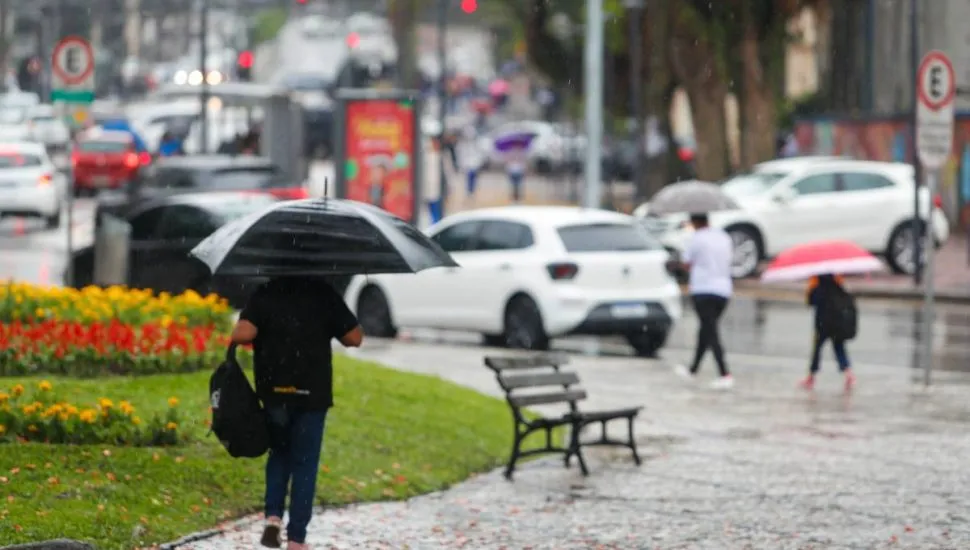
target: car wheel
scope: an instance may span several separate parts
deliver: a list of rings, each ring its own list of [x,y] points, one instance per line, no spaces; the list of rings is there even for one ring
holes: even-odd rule
[[[914,237],[919,235],[919,238],[924,238],[925,231],[916,231],[914,223],[910,221],[902,224],[896,227],[891,235],[885,256],[887,261],[894,272],[898,274],[912,274],[915,270],[915,265],[913,261]],[[921,263],[923,259],[921,256]]]
[[[45,225],[47,229],[55,229],[61,226],[62,209],[59,206],[57,213],[51,216],[45,216]]]
[[[757,236],[753,230],[742,227],[728,229],[727,232],[733,241],[733,255],[731,271],[734,278],[742,278],[752,276],[756,271],[761,259],[762,254]]]
[[[665,345],[668,335],[668,331],[664,330],[653,330],[649,331],[627,334],[626,338],[629,344],[634,350],[636,355],[640,357],[655,358],[660,349]]]
[[[525,296],[517,296],[510,301],[506,308],[503,333],[505,345],[511,348],[533,350],[546,350],[549,346],[549,339],[544,330],[542,318],[537,306],[533,300]]]
[[[366,335],[381,338],[394,338],[397,334],[397,330],[393,323],[390,308],[384,293],[376,287],[371,286],[364,289],[358,299],[357,316],[361,327]]]

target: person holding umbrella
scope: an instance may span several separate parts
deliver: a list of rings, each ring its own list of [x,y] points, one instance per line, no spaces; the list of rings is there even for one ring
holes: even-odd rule
[[[816,375],[820,369],[820,358],[821,350],[827,340],[831,340],[835,356],[844,378],[844,386],[847,391],[851,390],[856,381],[846,349],[846,333],[844,323],[839,321],[839,312],[849,295],[843,284],[842,278],[831,274],[824,274],[810,279],[807,295],[807,304],[814,308],[814,342],[808,376],[799,384],[808,391],[814,389]]]
[[[715,389],[726,390],[733,388],[734,382],[725,360],[723,348],[719,336],[719,322],[733,293],[733,282],[731,272],[733,253],[733,242],[724,230],[709,226],[708,213],[694,213],[689,218],[695,230],[684,252],[682,266],[689,271],[689,290],[699,324],[694,360],[689,369],[682,365],[677,365],[674,372],[687,379],[694,379],[707,350],[712,351],[719,370],[719,377],[710,386]]]

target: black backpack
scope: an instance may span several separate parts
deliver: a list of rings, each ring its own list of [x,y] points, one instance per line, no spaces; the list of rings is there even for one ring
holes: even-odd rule
[[[834,340],[839,341],[851,340],[857,335],[858,315],[854,297],[841,286],[834,286],[829,292],[826,297],[822,322],[822,327],[825,334]]]
[[[212,414],[211,431],[215,434],[232,457],[256,458],[266,453],[270,445],[270,439],[266,415],[258,397],[241,367],[236,360],[236,344],[230,344],[225,360],[210,377],[209,391]]]

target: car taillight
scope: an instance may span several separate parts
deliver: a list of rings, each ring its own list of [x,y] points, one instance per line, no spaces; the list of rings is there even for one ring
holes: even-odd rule
[[[125,157],[125,163],[126,167],[133,169],[138,167],[140,164],[139,155],[132,152],[128,152]]]
[[[270,190],[270,194],[279,199],[284,200],[293,200],[310,198],[308,190],[303,187],[298,187],[294,188],[278,188]]]
[[[77,152],[76,151],[71,153],[71,161],[72,167],[76,168],[79,162],[79,156]]]
[[[139,164],[142,166],[147,166],[152,162],[152,158],[150,153],[146,152],[142,152],[138,154]]]
[[[547,266],[548,273],[553,280],[571,280],[577,275],[579,268],[576,264],[570,263],[555,263]]]
[[[42,174],[38,179],[38,185],[41,186],[46,186],[51,184],[52,180],[52,176],[49,174]]]
[[[936,193],[933,197],[933,204],[935,208],[942,209],[943,207],[943,203],[941,195],[937,194]]]

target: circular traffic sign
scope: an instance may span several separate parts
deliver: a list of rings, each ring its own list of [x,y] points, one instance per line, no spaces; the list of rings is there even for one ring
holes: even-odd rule
[[[55,76],[65,85],[74,86],[84,83],[93,74],[95,63],[93,50],[89,42],[81,37],[69,36],[59,41],[52,52],[52,70]]]
[[[933,111],[937,111],[953,102],[956,94],[956,78],[953,66],[948,56],[941,51],[933,50],[925,56],[920,64],[917,74],[918,101]]]

